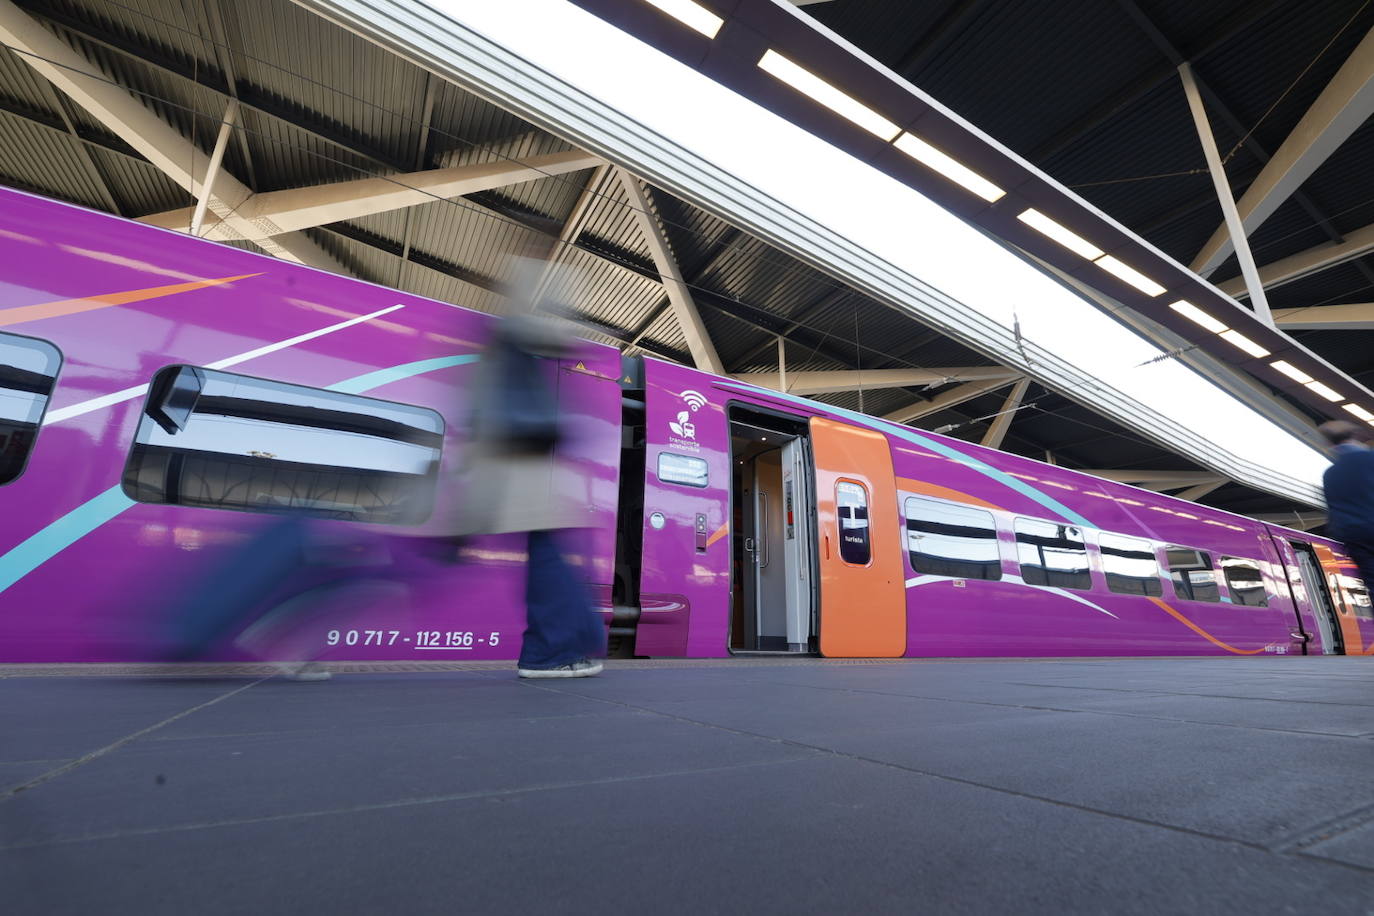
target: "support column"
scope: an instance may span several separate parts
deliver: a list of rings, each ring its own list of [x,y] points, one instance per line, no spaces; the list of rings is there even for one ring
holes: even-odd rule
[[[980,443],[984,446],[996,449],[1000,449],[1009,427],[1030,383],[1029,379],[1023,378],[1015,384],[1004,402],[1002,409],[995,418]]]
[[[201,187],[200,192],[190,224],[189,234],[198,237],[213,189],[216,176],[219,172],[228,143],[237,119],[239,103],[231,99],[226,109]]]
[[[645,188],[638,179],[618,167],[615,172],[626,194],[633,216],[637,220],[650,251],[673,310],[684,333],[696,368],[720,375],[725,375],[725,369],[713,345],[679,268],[669,249],[666,238],[651,211]]]
[[[1186,62],[1179,66],[1179,73],[1227,226],[1250,294],[1251,305],[1256,315],[1266,324],[1273,325],[1273,320],[1248,243],[1224,169],[1190,65]]]

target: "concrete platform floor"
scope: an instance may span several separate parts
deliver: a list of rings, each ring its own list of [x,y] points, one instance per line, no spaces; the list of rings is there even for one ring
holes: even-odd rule
[[[518,682],[508,666],[348,665],[328,683],[292,683],[231,665],[168,670],[0,668],[0,913],[368,913],[1374,913],[1374,661],[1365,657],[855,662],[759,659],[712,662],[613,662],[600,679]]]

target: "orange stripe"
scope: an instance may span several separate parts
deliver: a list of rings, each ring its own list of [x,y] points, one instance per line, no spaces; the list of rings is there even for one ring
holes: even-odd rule
[[[172,295],[188,291],[224,284],[261,275],[261,272],[164,286],[103,294],[81,298],[70,299],[0,310],[0,326],[68,315]]]
[[[1243,650],[1232,646],[1218,639],[1207,632],[1160,599],[1151,596],[1150,600],[1195,632],[1214,644],[1234,654],[1246,655],[1257,654],[1263,651],[1264,647],[1252,650]]]
[[[997,510],[1005,511],[1003,507],[992,503],[961,491],[927,482],[897,476],[896,483],[898,488],[906,491]]]
[[[728,524],[723,524],[709,537],[705,545],[709,547],[727,535],[729,528]]]

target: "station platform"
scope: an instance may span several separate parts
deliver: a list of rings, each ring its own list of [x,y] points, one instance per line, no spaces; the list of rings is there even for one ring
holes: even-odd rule
[[[839,913],[1374,913],[1374,659],[1318,658],[830,661],[825,660],[611,661],[601,678],[520,682],[509,665],[339,664],[330,682],[291,683],[252,666],[0,668],[0,909],[10,915],[84,913]]]

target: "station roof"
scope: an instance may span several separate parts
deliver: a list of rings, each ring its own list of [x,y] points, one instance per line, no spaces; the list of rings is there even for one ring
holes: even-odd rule
[[[1189,264],[1222,221],[1171,56],[1159,43],[1162,34],[1204,82],[1223,151],[1251,132],[1227,163],[1239,197],[1374,25],[1370,9],[1337,3],[1016,3],[829,0],[803,9],[1183,264]],[[523,161],[574,151],[574,145],[286,0],[211,0],[189,5],[172,0],[0,0],[0,18],[35,21],[182,138],[189,158],[203,169],[231,100],[239,104],[223,170],[255,194],[321,186],[370,176]],[[549,249],[577,268],[577,282],[559,292],[603,340],[627,350],[691,363],[691,342],[668,299],[649,239],[613,167],[592,166],[304,227],[297,233],[336,270],[479,310],[496,308],[504,258],[513,252]],[[659,187],[645,197],[728,373],[775,373],[781,335],[789,372],[997,366],[985,354],[893,310]],[[8,47],[0,48],[0,182],[138,219],[194,206],[194,189],[154,164],[142,144],[86,110]],[[1029,380],[1001,448],[1116,476],[1247,514],[1313,517],[1306,507],[1216,475],[1054,389]],[[1371,138],[1359,128],[1251,236],[1261,266],[1356,233],[1374,214],[1374,186],[1357,165]],[[877,415],[916,414],[912,424],[980,442],[1006,407],[1010,378],[817,393],[821,400]],[[1374,281],[1358,258],[1312,271],[1271,291],[1275,310],[1357,302]],[[1365,331],[1294,330],[1292,335],[1359,381],[1374,374]],[[1223,281],[1237,271],[1231,257],[1212,276]],[[1320,414],[1298,400],[1288,408],[1313,420]],[[244,237],[225,243],[263,248]],[[1217,99],[1232,113],[1218,118]]]

